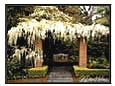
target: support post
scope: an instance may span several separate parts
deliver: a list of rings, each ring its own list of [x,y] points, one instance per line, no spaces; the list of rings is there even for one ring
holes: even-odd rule
[[[36,39],[35,42],[35,48],[38,52],[38,56],[39,57],[35,58],[35,63],[34,61],[35,67],[39,67],[42,66],[43,62],[43,49],[42,40],[40,39]]]
[[[80,39],[80,43],[79,54],[79,67],[81,67],[86,68],[87,66],[87,44],[86,40]]]

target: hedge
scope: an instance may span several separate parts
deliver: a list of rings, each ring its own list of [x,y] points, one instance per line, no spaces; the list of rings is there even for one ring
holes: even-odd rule
[[[44,66],[42,67],[32,68],[28,69],[28,77],[31,78],[40,78],[45,77],[46,73],[47,75],[48,70],[48,66]]]
[[[75,72],[75,76],[84,77],[98,77],[96,76],[101,77],[109,77],[110,71],[109,69],[94,69],[82,68],[77,66],[73,66],[74,72]]]

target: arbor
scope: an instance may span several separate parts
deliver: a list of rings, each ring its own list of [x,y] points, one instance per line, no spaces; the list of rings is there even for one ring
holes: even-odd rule
[[[33,13],[28,16],[20,18],[17,18],[21,21],[15,26],[17,27],[12,27],[8,32],[7,37],[8,35],[8,45],[10,49],[13,48],[13,50],[10,55],[8,52],[7,58],[16,58],[20,61],[18,62],[23,61],[20,63],[24,65],[21,66],[21,68],[25,68],[31,65],[32,66],[36,65],[33,63],[33,59],[38,59],[34,61],[40,60],[39,61],[43,62],[43,52],[42,48],[38,47],[37,49],[35,43],[38,39],[42,41],[47,39],[48,37],[48,40],[52,40],[53,38],[54,42],[56,39],[64,40],[65,42],[69,40],[71,42],[77,38],[81,38],[84,40],[82,41],[89,40],[89,38],[95,39],[96,37],[98,38],[102,36],[107,36],[108,33],[109,35],[109,31],[108,27],[98,24],[91,24],[93,23],[92,16],[94,9],[93,11],[91,10],[95,8],[90,6],[89,5],[89,10],[86,10],[86,8],[82,8],[79,6],[66,6],[62,7],[52,6],[35,6],[31,8],[34,9],[35,9]],[[29,64],[26,66],[25,62],[29,62],[28,60],[31,60]],[[79,18],[77,22],[76,15],[78,12],[77,18]],[[38,46],[41,46],[40,42],[39,41]],[[51,48],[49,44],[46,46],[49,46]],[[71,15],[75,14],[74,15],[74,16]],[[10,17],[10,14],[9,15]]]

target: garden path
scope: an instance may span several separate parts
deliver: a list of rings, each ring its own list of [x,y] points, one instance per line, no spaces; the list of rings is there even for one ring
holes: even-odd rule
[[[49,75],[48,76],[48,81],[46,82],[55,82],[56,84],[56,82],[60,83],[61,81],[61,83],[65,82],[67,82],[65,83],[70,82],[68,83],[73,82],[73,79],[69,68],[67,66],[65,67],[53,67],[50,71]]]

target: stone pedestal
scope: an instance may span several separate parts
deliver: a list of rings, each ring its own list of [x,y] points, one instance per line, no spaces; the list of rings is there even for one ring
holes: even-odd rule
[[[84,40],[80,39],[80,43],[79,54],[79,67],[81,67],[86,68],[87,66],[87,42]]]

